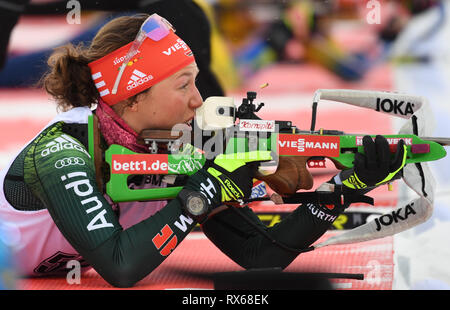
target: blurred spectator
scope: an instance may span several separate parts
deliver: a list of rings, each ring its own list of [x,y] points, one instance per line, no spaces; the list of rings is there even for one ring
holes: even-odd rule
[[[234,3],[234,1],[227,0],[228,6],[221,9],[221,28],[225,35],[235,46],[234,54],[237,66],[244,78],[248,78],[259,69],[277,62],[292,63],[303,63],[307,62],[319,64],[331,71],[343,79],[351,81],[361,79],[371,64],[364,53],[350,53],[336,43],[330,35],[330,29],[334,17],[335,1],[320,1],[298,0],[279,3],[281,10],[279,17],[273,18],[269,25],[258,25],[252,15],[252,10],[237,4],[233,7],[229,2]]]
[[[402,32],[410,20],[412,18],[440,4],[440,0],[404,0],[398,1],[390,0],[384,2],[383,7],[383,18],[387,21],[383,23],[379,30],[380,39],[385,43],[389,44],[395,41],[400,32]]]
[[[113,12],[84,32],[74,38],[67,39],[75,45],[82,42],[90,41],[100,28],[111,19],[123,14],[129,14],[134,12],[157,13],[171,21],[177,32],[191,48],[195,55],[197,64],[200,70],[197,80],[197,86],[204,100],[210,96],[224,96],[224,91],[217,78],[211,69],[211,27],[207,15],[197,3],[205,2],[201,0],[155,0],[151,1],[133,0],[122,1],[114,0],[80,0],[82,12],[88,11]],[[32,86],[37,83],[47,68],[45,61],[52,51],[52,47],[47,48],[49,49],[9,58],[0,74],[0,87],[23,87]],[[27,7],[24,14],[65,14],[69,11],[66,9],[67,1],[53,1],[49,3],[34,4]],[[13,25],[8,28],[8,37]],[[202,3],[202,7],[206,7],[207,3]],[[19,13],[15,13],[16,20]]]
[[[0,3],[0,27],[1,31],[0,36],[0,71],[4,65],[6,60],[11,31],[17,23],[21,14],[25,11],[26,6],[31,0],[2,0]]]
[[[208,18],[211,30],[210,40],[211,40],[210,46],[211,50],[211,59],[210,68],[217,78],[220,84],[223,88],[225,92],[233,90],[239,86],[240,82],[238,74],[235,65],[234,66],[232,55],[219,29],[217,21],[217,15],[214,6],[209,3],[214,1],[202,0],[194,0],[203,10]]]
[[[309,62],[318,64],[323,66],[345,80],[353,81],[361,79],[369,67],[369,63],[364,53],[349,53],[332,38],[331,33],[331,29],[334,19],[335,8],[332,3],[304,1],[293,1],[286,9],[283,16],[283,19],[273,24],[268,31],[268,43],[277,53],[277,57],[279,61]]]
[[[250,76],[255,71],[264,65],[257,63],[265,56],[258,55],[254,55],[259,53],[258,44],[253,45],[253,39],[259,40],[259,36],[258,32],[260,27],[259,21],[255,20],[247,2],[240,2],[237,0],[219,0],[215,7],[217,24],[219,30],[225,39],[227,45],[232,54],[232,58],[236,68],[238,79],[244,79]],[[268,63],[273,62],[273,57],[268,60]],[[256,53],[252,52],[256,49]]]
[[[211,69],[211,26],[207,16],[196,1],[188,0],[165,0],[161,1],[140,1],[150,3],[140,8],[140,10],[149,13],[157,13],[171,21],[177,32],[177,34],[184,39],[194,53],[200,72],[197,78],[197,86],[203,99],[213,96],[224,96],[224,91],[217,78]],[[203,3],[204,7],[207,4]]]

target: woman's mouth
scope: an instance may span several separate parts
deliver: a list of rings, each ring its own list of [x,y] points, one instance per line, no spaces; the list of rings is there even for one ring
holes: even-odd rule
[[[192,127],[192,123],[194,118],[191,118],[184,123],[189,126],[191,129]]]

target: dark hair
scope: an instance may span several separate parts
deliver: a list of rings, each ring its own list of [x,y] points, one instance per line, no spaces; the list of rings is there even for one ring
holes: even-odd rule
[[[99,94],[91,77],[91,73],[88,63],[96,60],[133,41],[142,24],[149,15],[145,14],[136,14],[138,15],[118,17],[112,20],[106,24],[101,28],[93,39],[89,47],[85,47],[83,43],[76,46],[70,43],[55,49],[48,60],[49,70],[41,79],[41,83],[43,87],[56,101],[59,108],[65,111],[73,107],[81,107],[85,106],[90,107],[97,103]]]

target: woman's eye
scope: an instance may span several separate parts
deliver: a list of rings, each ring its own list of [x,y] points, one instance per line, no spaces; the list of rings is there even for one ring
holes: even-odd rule
[[[180,89],[187,89],[189,87],[190,83],[191,82],[187,82],[183,84],[180,86]]]

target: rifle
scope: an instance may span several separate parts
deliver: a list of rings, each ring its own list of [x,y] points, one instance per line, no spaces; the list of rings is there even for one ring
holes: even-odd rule
[[[256,150],[270,150],[274,155],[274,162],[262,163],[256,178],[266,183],[275,193],[269,198],[263,189],[263,197],[252,198],[244,202],[267,200],[277,203],[313,202],[334,204],[337,188],[320,186],[315,192],[304,191],[312,188],[313,180],[308,168],[324,167],[326,158],[330,159],[338,169],[351,169],[356,152],[363,153],[362,138],[365,134],[348,134],[338,130],[315,129],[318,104],[320,100],[330,100],[344,103],[407,119],[397,135],[386,135],[392,154],[396,151],[398,140],[404,139],[407,149],[407,157],[402,177],[406,185],[420,196],[416,199],[368,222],[305,249],[293,249],[274,240],[262,230],[259,231],[274,243],[287,250],[302,253],[326,246],[367,241],[393,235],[422,223],[429,219],[433,211],[435,183],[427,162],[438,160],[446,156],[445,146],[450,145],[450,138],[429,137],[430,112],[427,100],[422,97],[389,92],[374,91],[319,89],[314,93],[310,130],[300,130],[291,121],[263,120],[256,115],[265,104],[255,105],[256,92],[248,92],[239,107],[235,107],[233,97],[210,97],[197,109],[193,128],[183,124],[171,130],[144,130],[140,135],[140,143],[148,145],[149,154],[138,154],[122,146],[111,144],[104,153],[99,150],[100,139],[95,115],[90,116],[88,121],[89,143],[89,153],[94,160],[99,188],[103,188],[114,202],[162,200],[174,199],[183,186],[169,186],[164,188],[132,189],[128,188],[128,178],[133,175],[162,174],[167,182],[172,178],[188,177],[203,167],[205,161],[220,153],[239,154]],[[365,195],[357,195],[350,200],[373,204]],[[107,182],[104,188],[102,172],[107,173]],[[339,197],[342,205],[347,198],[341,192]],[[230,208],[245,218],[235,208]],[[323,197],[331,198],[328,202]]]
[[[209,97],[196,112],[194,128],[182,125],[171,130],[143,130],[140,135],[140,143],[147,145],[149,149],[149,154],[139,154],[119,145],[112,145],[105,151],[103,159],[94,143],[90,143],[89,152],[96,162],[105,161],[109,167],[109,180],[106,184],[106,192],[114,202],[157,200],[174,199],[183,186],[146,189],[130,189],[127,183],[130,176],[138,174],[162,174],[166,180],[177,177],[186,177],[193,174],[200,169],[208,158],[212,158],[219,153],[236,153],[257,150],[270,150],[274,155],[274,161],[262,166],[255,177],[264,182],[275,192],[284,197],[293,196],[298,190],[310,190],[313,186],[313,178],[308,168],[325,168],[325,158],[330,159],[338,170],[351,169],[356,152],[363,153],[362,138],[365,134],[347,134],[339,130],[315,129],[318,104],[320,100],[332,100],[362,107],[404,118],[413,120],[413,127],[417,127],[417,120],[414,114],[424,105],[425,99],[421,97],[388,92],[349,90],[330,90],[320,89],[314,94],[310,130],[302,130],[293,125],[291,121],[263,120],[256,114],[265,104],[255,105],[256,92],[248,92],[241,105],[237,108],[232,97]],[[445,146],[450,145],[450,138],[419,137],[417,133],[384,135],[390,144],[391,153],[395,152],[398,141],[403,138],[407,147],[407,165],[435,161],[446,156]],[[89,125],[90,141],[99,141],[92,133],[97,129],[94,116],[90,116]]]

